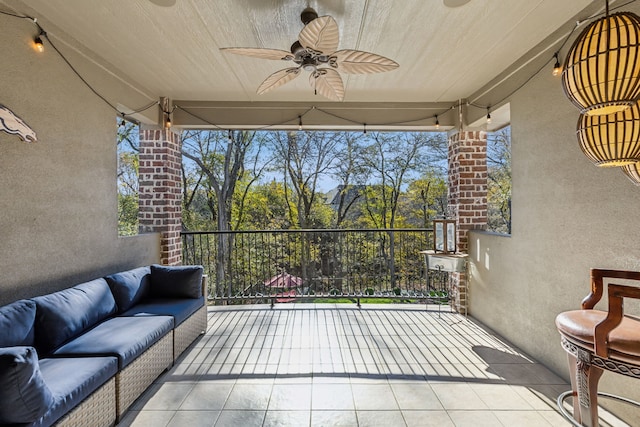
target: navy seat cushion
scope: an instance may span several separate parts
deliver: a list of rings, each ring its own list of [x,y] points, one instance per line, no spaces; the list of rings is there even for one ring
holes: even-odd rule
[[[50,294],[33,298],[36,304],[35,337],[36,346],[41,356],[50,352],[67,341],[79,335],[96,324],[116,313],[117,307],[114,298],[106,281],[101,278]]]
[[[173,318],[169,316],[150,316],[148,317],[118,317],[107,320],[84,334],[67,343],[56,350],[52,355],[59,356],[118,356],[118,368],[123,369],[142,353],[172,330]]]
[[[0,424],[21,423],[31,423],[45,414],[53,402],[53,396],[42,377],[35,348],[28,346],[16,346],[12,347],[0,348]]]
[[[161,315],[174,317],[174,328],[182,324],[185,320],[199,309],[204,306],[204,296],[197,299],[173,298],[154,298],[145,300],[144,302],[135,306],[120,315],[125,316]]]
[[[151,296],[170,298],[192,298],[196,299],[202,297],[202,286],[203,266],[170,266],[152,265],[150,269],[151,273],[151,283],[150,292]]]
[[[105,278],[113,294],[120,313],[126,311],[145,297],[148,291],[150,278],[150,267],[141,267],[116,274],[110,275]]]
[[[32,426],[49,426],[76,406],[115,375],[117,371],[117,357],[79,357],[77,358],[47,358],[40,360],[41,373],[45,381],[49,386],[53,399],[49,411]]]
[[[20,300],[0,308],[0,347],[21,346],[34,346],[34,323],[36,312],[36,306],[34,302],[29,300]]]

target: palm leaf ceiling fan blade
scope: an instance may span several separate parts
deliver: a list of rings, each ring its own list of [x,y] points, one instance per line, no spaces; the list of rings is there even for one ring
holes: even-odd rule
[[[332,69],[324,68],[316,71],[310,75],[310,83],[315,89],[317,93],[331,100],[338,101],[342,101],[344,98],[344,88],[342,79],[338,72]]]
[[[301,45],[306,48],[317,52],[326,53],[331,53],[337,50],[339,39],[339,31],[338,26],[334,18],[330,16],[323,16],[317,18],[306,24],[300,33],[298,39]]]
[[[336,58],[336,68],[341,71],[351,74],[366,74],[390,71],[399,67],[399,64],[392,60],[383,56],[363,51],[346,49],[338,51],[331,55]]]
[[[292,80],[299,75],[300,71],[300,67],[293,67],[280,70],[272,74],[264,80],[257,90],[257,94],[261,95],[267,92],[283,85],[287,83]]]
[[[246,56],[272,60],[293,60],[294,58],[291,52],[286,51],[278,49],[258,48],[222,48],[219,50],[226,52]]]
[[[292,44],[290,51],[264,48],[246,48],[236,47],[219,49],[225,52],[263,59],[276,60],[289,60],[295,63],[297,67],[282,69],[272,74],[263,81],[256,91],[260,95],[286,84],[300,74],[302,68],[310,73],[310,83],[317,93],[331,100],[340,101],[344,99],[345,92],[343,80],[338,71],[342,71],[349,74],[364,74],[386,72],[399,67],[398,63],[383,56],[363,51],[346,49],[337,51],[339,40],[339,28],[334,18],[330,16],[319,17],[316,11],[312,7],[308,7],[302,11],[300,18],[304,25],[300,33],[297,41]]]

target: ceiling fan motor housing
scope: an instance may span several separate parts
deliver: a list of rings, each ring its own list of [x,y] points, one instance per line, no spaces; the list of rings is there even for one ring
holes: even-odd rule
[[[292,54],[297,57],[298,55],[302,55],[304,52],[302,51],[306,51],[299,41],[295,41],[291,46],[291,48],[290,49]]]
[[[309,7],[307,7],[302,11],[301,16],[301,20],[303,23],[305,25],[317,18],[318,18],[318,14],[317,13],[313,8]]]

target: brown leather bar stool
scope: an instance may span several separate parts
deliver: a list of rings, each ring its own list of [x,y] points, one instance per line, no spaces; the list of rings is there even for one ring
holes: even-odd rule
[[[582,309],[564,312],[556,316],[556,326],[561,335],[561,344],[567,352],[571,378],[572,390],[558,396],[558,406],[562,413],[576,426],[598,427],[598,395],[615,399],[638,406],[640,403],[621,397],[598,392],[598,382],[605,370],[640,379],[640,318],[623,314],[623,298],[640,299],[640,288],[627,285],[607,283],[608,311],[595,310],[595,305],[602,299],[605,279],[619,279],[639,281],[640,287],[640,272],[613,270],[591,269],[591,292],[582,302]],[[573,396],[573,420],[562,405],[564,401],[569,396]]]

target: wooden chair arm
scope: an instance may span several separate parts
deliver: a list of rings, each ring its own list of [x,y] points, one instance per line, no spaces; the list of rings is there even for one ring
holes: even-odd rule
[[[608,313],[606,318],[595,326],[594,335],[594,341],[595,353],[601,357],[608,357],[609,350],[608,347],[609,334],[621,323],[624,315],[624,298],[629,298],[640,299],[640,288],[636,287],[616,284],[609,284],[607,289],[608,297]]]
[[[595,305],[599,302],[603,294],[603,286],[604,278],[636,280],[640,281],[640,272],[638,271],[615,270],[599,269],[593,268],[595,269],[591,269],[591,292],[582,302],[582,309],[593,309]]]

